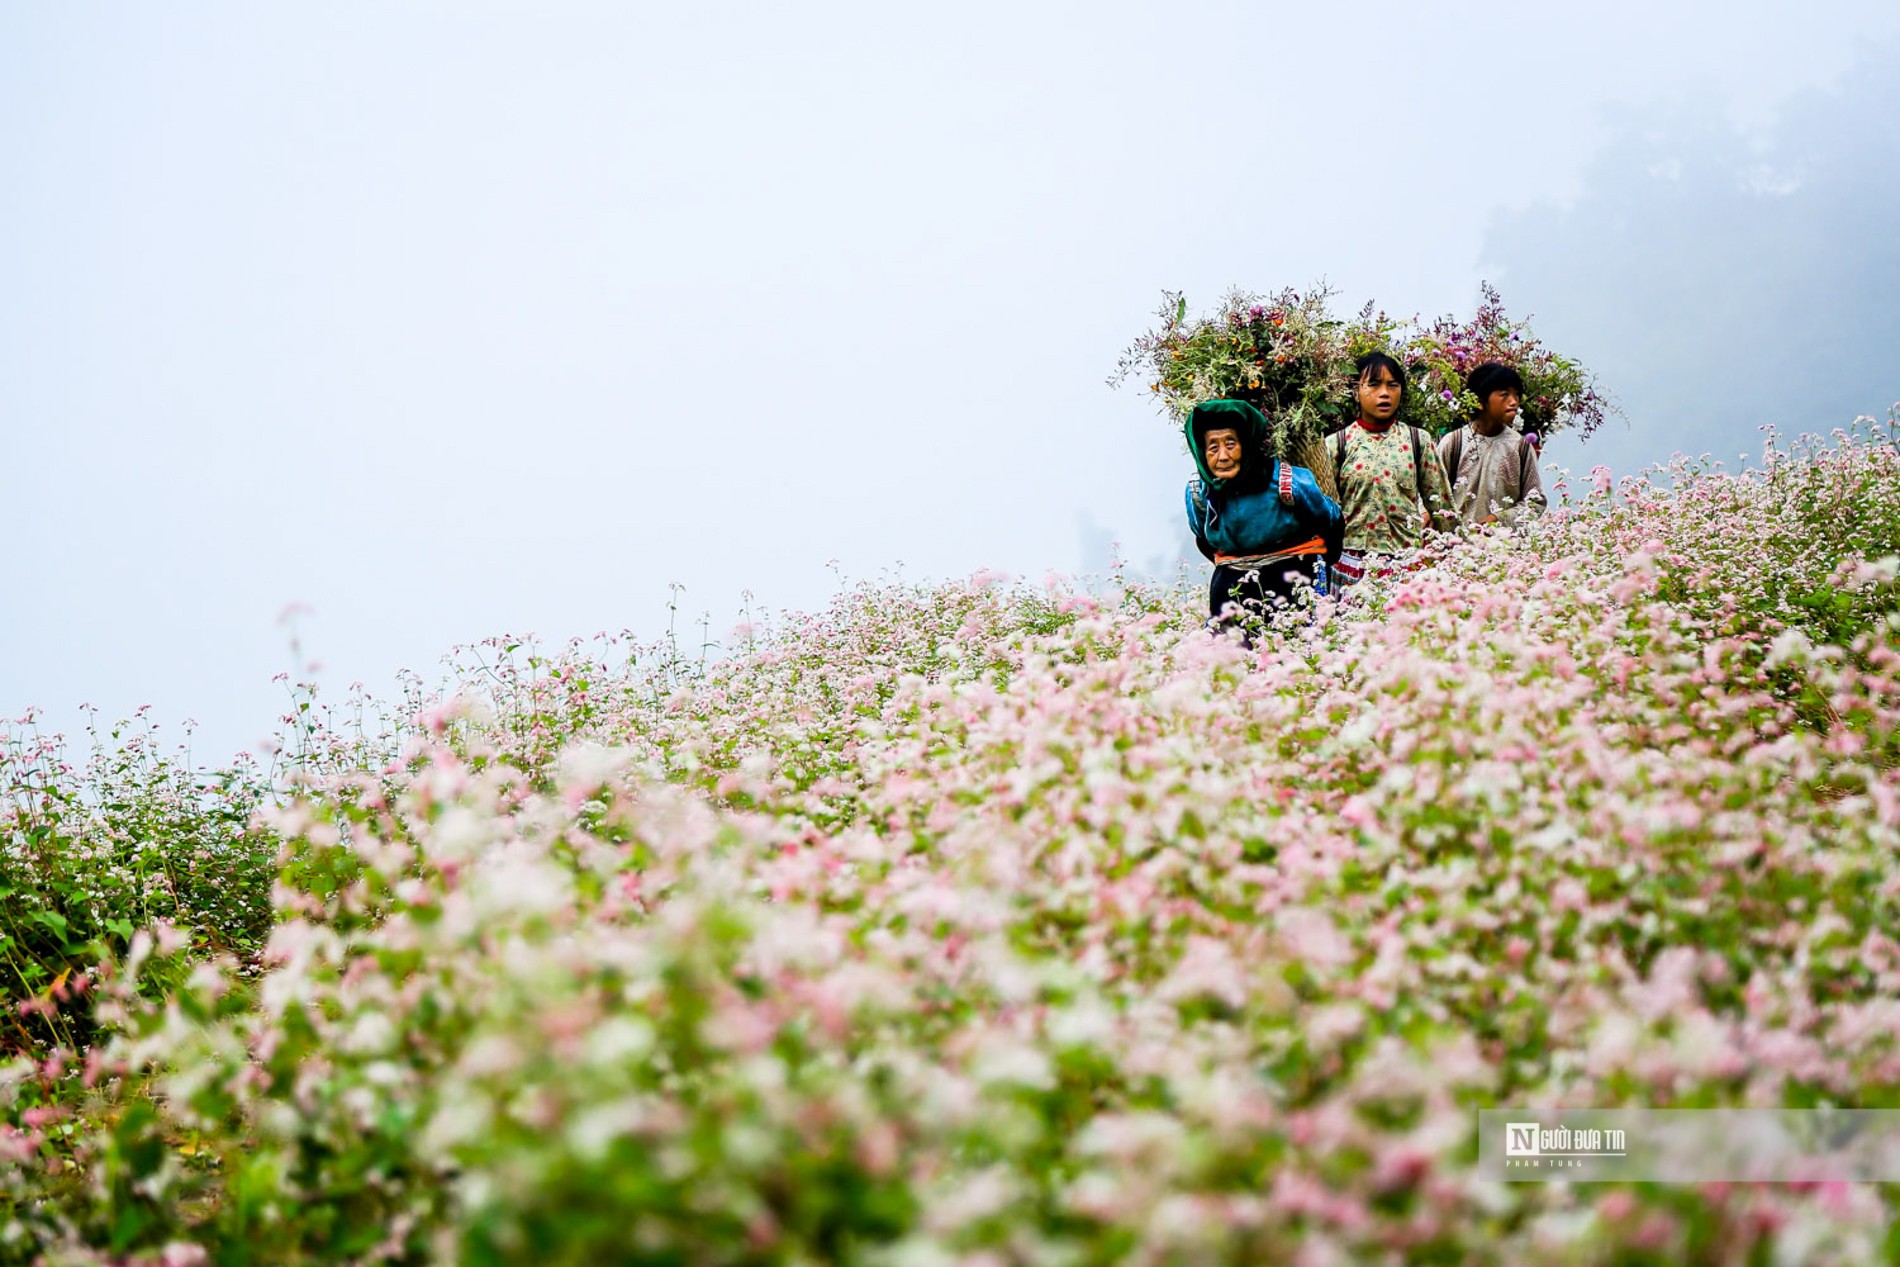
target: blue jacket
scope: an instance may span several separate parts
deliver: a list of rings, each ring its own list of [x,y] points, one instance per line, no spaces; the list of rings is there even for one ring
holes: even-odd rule
[[[1208,557],[1270,555],[1320,537],[1328,561],[1336,561],[1343,546],[1344,523],[1339,505],[1321,491],[1309,469],[1285,464],[1290,477],[1290,496],[1284,499],[1279,488],[1282,462],[1266,455],[1267,421],[1252,405],[1240,401],[1214,400],[1196,405],[1183,428],[1200,477],[1187,485],[1185,503],[1188,524],[1202,553]],[[1226,481],[1214,478],[1206,466],[1202,438],[1209,429],[1231,428],[1238,432],[1242,450],[1241,472]]]

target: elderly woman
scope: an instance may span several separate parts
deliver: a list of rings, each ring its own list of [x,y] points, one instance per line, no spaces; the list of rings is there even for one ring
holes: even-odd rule
[[[1339,505],[1321,490],[1311,471],[1267,454],[1267,419],[1250,403],[1222,399],[1197,404],[1183,426],[1199,475],[1186,489],[1187,523],[1202,554],[1215,563],[1209,594],[1211,617],[1220,621],[1235,604],[1261,611],[1291,601],[1301,586],[1312,586],[1320,579],[1319,564],[1338,560],[1344,525]]]

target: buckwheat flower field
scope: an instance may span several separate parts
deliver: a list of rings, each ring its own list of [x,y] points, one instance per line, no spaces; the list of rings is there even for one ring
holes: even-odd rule
[[[1665,477],[1608,483],[1526,532],[1440,543],[1407,570],[1248,647],[1201,630],[1198,593],[967,584],[857,587],[819,616],[779,621],[704,670],[612,638],[547,654],[505,639],[460,653],[458,681],[383,739],[299,711],[279,770],[191,782],[159,758],[82,761],[11,731],[1,823],[13,910],[56,915],[112,951],[102,966],[8,915],[18,1014],[0,1084],[0,1260],[62,1264],[709,1264],[1798,1263],[1890,1261],[1900,1250],[1896,1193],[1878,1186],[1496,1184],[1475,1179],[1476,1109],[1491,1106],[1900,1106],[1900,458],[1886,445],[1841,435],[1742,476],[1683,462]],[[261,850],[282,864],[267,898],[252,878]]]

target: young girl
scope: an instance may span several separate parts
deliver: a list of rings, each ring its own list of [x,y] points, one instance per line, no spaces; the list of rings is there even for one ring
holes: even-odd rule
[[[1429,528],[1449,529],[1454,523],[1450,488],[1434,442],[1421,428],[1394,423],[1406,386],[1405,370],[1392,356],[1372,351],[1356,361],[1358,421],[1329,437],[1345,523],[1344,553],[1335,571],[1346,585],[1362,577],[1369,557],[1389,556],[1420,545]]]
[[[1209,591],[1211,617],[1219,621],[1231,603],[1260,609],[1291,600],[1301,583],[1314,584],[1318,562],[1338,559],[1344,523],[1337,503],[1322,493],[1311,471],[1266,454],[1267,420],[1253,405],[1233,400],[1212,400],[1196,405],[1183,428],[1201,478],[1189,483],[1186,496],[1187,521],[1200,551],[1216,564]]]

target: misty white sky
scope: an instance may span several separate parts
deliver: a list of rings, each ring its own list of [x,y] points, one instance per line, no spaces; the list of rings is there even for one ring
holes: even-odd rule
[[[1223,289],[1332,281],[1344,306],[1468,313],[1484,275],[1554,343],[1603,369],[1634,423],[1600,451],[1630,465],[1666,455],[1674,426],[1726,427],[1718,402],[1668,397],[1668,422],[1639,412],[1675,371],[1642,358],[1671,339],[1652,302],[1622,305],[1592,279],[1663,241],[1616,181],[1670,158],[1671,135],[1645,126],[1690,115],[1745,156],[1770,143],[1796,168],[1807,143],[1846,145],[1825,105],[1892,62],[1900,9],[1889,2],[1493,4],[1002,3],[892,4],[411,3],[62,5],[0,0],[0,483],[7,523],[0,718],[42,705],[50,725],[72,730],[83,700],[114,717],[148,702],[168,725],[195,717],[205,760],[250,745],[272,728],[290,655],[279,611],[308,603],[301,636],[331,689],[433,666],[449,646],[495,633],[660,632],[671,582],[723,633],[748,589],[763,608],[816,607],[846,578],[1075,571],[1111,536],[1137,562],[1174,554],[1185,455],[1144,394],[1102,381],[1167,286],[1210,304]],[[1828,231],[1837,258],[1893,247],[1890,213]],[[1730,274],[1731,258],[1706,251],[1669,288],[1679,298]],[[1870,381],[1841,406],[1882,412],[1900,386]],[[1892,131],[1895,97],[1855,97]]]

